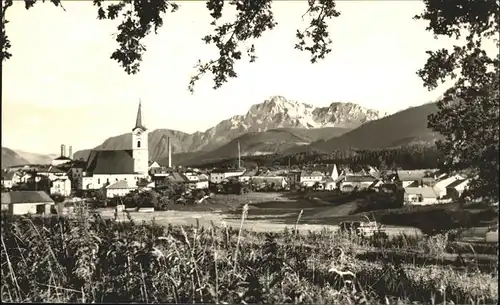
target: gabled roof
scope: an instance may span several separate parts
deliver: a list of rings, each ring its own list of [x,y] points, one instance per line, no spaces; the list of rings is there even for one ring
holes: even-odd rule
[[[454,188],[464,183],[468,183],[469,181],[466,179],[459,179],[455,181],[446,186],[446,188]]]
[[[412,182],[408,185],[407,186],[408,188],[412,188],[414,187],[416,188],[420,186],[420,183],[418,181],[414,181]]]
[[[369,188],[373,188],[377,186],[377,184],[380,184],[378,183],[382,184],[382,181],[378,179],[376,179],[370,184]]]
[[[132,156],[132,150],[92,150],[88,160],[87,167],[86,171],[90,172],[94,174],[134,174],[134,160]]]
[[[35,167],[32,169],[38,172],[49,172],[49,171],[52,166],[50,165],[40,165]]]
[[[413,195],[420,195],[425,198],[436,198],[439,196],[438,195],[432,187],[408,187],[404,189],[405,193]]]
[[[257,169],[253,169],[251,170],[246,170],[243,174],[243,176],[255,176],[257,172]]]
[[[200,174],[198,175],[199,181],[205,181],[209,180],[209,177],[205,174]]]
[[[344,181],[347,182],[372,182],[376,180],[374,177],[367,175],[346,175]]]
[[[125,180],[121,180],[116,182],[112,184],[111,184],[106,187],[108,189],[132,189],[136,187],[129,185],[127,181]]]
[[[426,172],[417,170],[411,171],[398,170],[397,172],[397,176],[400,181],[411,181],[420,180],[424,178]]]
[[[6,192],[1,194],[1,204],[13,204],[34,203],[54,203],[53,199],[49,195],[43,191],[15,191],[11,192]]]
[[[177,172],[173,172],[166,178],[169,179],[170,181],[177,182],[191,182],[185,176]]]
[[[304,171],[306,170],[302,171],[301,176],[324,176],[324,174],[318,171]]]
[[[60,156],[54,159],[55,160],[65,160],[69,161],[73,160],[69,158],[64,156]]]
[[[58,174],[66,173],[66,171],[64,171],[56,167],[51,166],[48,171],[49,173]]]

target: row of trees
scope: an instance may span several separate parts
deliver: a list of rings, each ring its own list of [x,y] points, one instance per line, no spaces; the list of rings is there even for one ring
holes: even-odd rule
[[[441,152],[435,146],[428,146],[416,145],[391,149],[377,150],[338,150],[328,154],[313,152],[304,152],[291,155],[284,155],[274,154],[243,157],[243,165],[246,167],[247,163],[261,167],[269,167],[278,166],[282,167],[290,165],[295,166],[318,164],[344,164],[352,166],[364,166],[368,165],[375,166],[381,169],[395,169],[438,168],[440,161],[443,157]],[[202,167],[233,167],[237,160],[235,159],[227,159],[216,162],[199,165]]]

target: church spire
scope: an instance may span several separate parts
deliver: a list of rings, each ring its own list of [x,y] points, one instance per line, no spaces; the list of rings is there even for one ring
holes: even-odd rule
[[[142,120],[141,99],[140,101],[139,99],[139,103],[138,110],[136,120],[135,127],[132,129],[140,128],[144,130],[146,130],[146,127],[143,125]]]

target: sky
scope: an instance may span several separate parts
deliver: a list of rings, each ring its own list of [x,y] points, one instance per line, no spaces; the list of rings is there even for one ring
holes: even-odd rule
[[[2,92],[2,146],[32,152],[57,154],[61,144],[72,145],[73,151],[95,147],[109,137],[128,132],[133,128],[139,99],[143,102],[143,121],[150,130],[165,128],[188,132],[203,131],[234,115],[246,113],[251,105],[260,103],[274,95],[319,106],[326,106],[333,102],[354,102],[366,107],[391,113],[435,100],[447,87],[441,87],[431,92],[425,89],[415,72],[425,64],[427,57],[425,51],[453,45],[451,39],[434,39],[432,33],[424,31],[427,23],[411,19],[425,7],[421,1],[337,1],[341,16],[329,22],[333,49],[326,59],[315,64],[310,63],[308,54],[294,49],[296,29],[304,27],[306,23],[301,18],[307,9],[307,1],[276,1],[272,6],[278,26],[270,32],[266,32],[255,44],[258,58],[254,64],[244,60],[236,65],[237,78],[231,80],[218,90],[214,90],[211,75],[207,75],[198,82],[193,95],[187,90],[189,80],[195,71],[194,66],[198,59],[206,60],[215,55],[215,47],[205,45],[201,38],[210,32],[210,17],[204,2],[181,2],[178,12],[166,14],[164,25],[156,35],[152,34],[145,40],[147,49],[138,75],[128,75],[110,56],[117,46],[113,36],[119,21],[96,20],[96,9],[90,1],[63,2],[65,11],[48,3],[38,3],[27,12],[22,2],[16,1],[6,14],[8,20],[7,33],[12,45],[10,52],[14,55],[3,63]],[[228,20],[234,17],[229,11]]]

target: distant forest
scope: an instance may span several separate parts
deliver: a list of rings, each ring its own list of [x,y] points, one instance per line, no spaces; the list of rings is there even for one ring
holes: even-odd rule
[[[257,166],[278,166],[282,167],[298,165],[329,164],[347,164],[353,166],[358,165],[362,166],[369,165],[377,167],[381,170],[394,169],[414,169],[437,168],[442,156],[435,146],[415,145],[390,149],[376,150],[360,150],[356,149],[342,150],[338,150],[328,154],[311,151],[298,153],[289,155],[275,154],[242,157],[242,166],[249,168]],[[234,158],[195,165],[197,167],[206,168],[210,167],[233,168],[237,166],[238,160]]]

